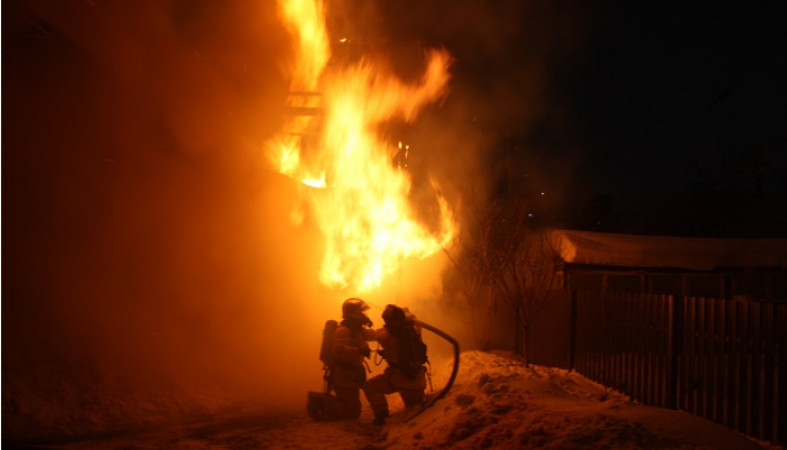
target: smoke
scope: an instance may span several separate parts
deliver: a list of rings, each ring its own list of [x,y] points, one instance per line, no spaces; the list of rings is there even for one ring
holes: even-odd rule
[[[489,1],[478,0],[396,1],[341,0],[329,2],[329,24],[333,33],[357,43],[356,50],[345,53],[383,58],[405,79],[417,77],[424,65],[424,50],[434,47],[445,48],[452,57],[450,92],[443,102],[426,108],[413,124],[392,124],[387,131],[393,141],[401,140],[411,145],[409,167],[414,179],[413,196],[427,218],[434,216],[430,179],[434,179],[454,208],[463,231],[471,230],[490,197],[500,194],[500,186],[513,184],[514,196],[545,192],[538,205],[556,217],[570,207],[572,193],[587,186],[577,186],[574,175],[576,166],[583,163],[579,147],[581,138],[572,109],[575,102],[571,88],[572,72],[581,64],[588,34],[596,24],[595,11],[580,2],[532,2],[515,0]],[[429,314],[438,325],[463,338],[462,342],[472,344],[475,340],[468,333],[470,320],[457,310],[460,306],[456,299],[447,297]],[[454,268],[437,257],[444,274]],[[425,302],[413,312],[428,311],[433,303]],[[405,301],[417,302],[421,297],[415,295]]]
[[[317,357],[322,320],[336,315],[342,298],[322,291],[316,281],[321,242],[315,230],[292,228],[287,219],[296,187],[267,168],[260,145],[280,124],[288,81],[280,69],[289,54],[289,41],[276,16],[274,2],[22,2],[4,3],[4,67],[3,208],[5,213],[3,278],[4,430],[8,438],[38,438],[120,431],[160,421],[215,413],[231,404],[262,409],[303,407],[306,389],[321,389],[321,371]]]
[[[320,234],[308,224],[295,229],[288,220],[299,186],[267,168],[261,144],[281,126],[289,82],[285,71],[292,45],[276,14],[275,2],[148,1],[3,2],[4,101],[3,172],[3,359],[3,431],[8,438],[62,437],[133,429],[163,421],[217,413],[231,405],[260,410],[302,409],[306,391],[322,389],[318,348],[324,320],[339,317],[341,301],[359,293],[329,291],[316,281],[323,243]],[[434,180],[462,219],[474,211],[468,205],[483,200],[494,177],[499,143],[548,115],[548,63],[556,51],[542,42],[564,34],[537,20],[555,15],[518,2],[350,2],[329,2],[331,30],[362,38],[370,52],[386,56],[404,79],[421,73],[423,48],[445,46],[455,59],[451,92],[443,103],[429,107],[414,124],[390,124],[391,137],[412,143],[413,198],[427,220],[435,215]],[[440,303],[442,273],[450,268],[442,254],[428,260],[408,262],[378,290],[362,297],[380,309],[389,302],[409,306],[418,318],[458,335],[464,333],[462,320]],[[519,53],[515,67],[500,65],[511,53]],[[371,316],[379,325],[379,309],[373,308]]]
[[[489,194],[510,174],[520,178],[515,182],[529,189],[547,192],[554,209],[562,210],[570,204],[573,193],[583,191],[587,186],[578,186],[575,170],[586,163],[581,147],[584,136],[577,117],[576,79],[585,57],[590,34],[598,24],[597,11],[585,3],[573,1],[550,2],[462,0],[409,1],[391,2],[379,1],[337,0],[329,2],[329,24],[335,35],[345,36],[368,53],[384,54],[402,78],[417,77],[423,65],[423,50],[432,47],[445,48],[452,56],[450,93],[442,104],[429,107],[414,124],[406,128],[413,147],[411,168],[420,165],[440,177],[441,186],[461,200],[465,214],[474,214],[470,204],[485,202]]]

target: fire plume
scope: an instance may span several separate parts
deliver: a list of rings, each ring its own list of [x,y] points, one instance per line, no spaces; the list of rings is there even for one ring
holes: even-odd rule
[[[350,64],[331,64],[331,50],[324,21],[324,3],[320,0],[280,0],[280,16],[297,40],[285,129],[267,143],[268,156],[278,171],[303,183],[302,193],[315,222],[327,240],[319,277],[325,285],[367,291],[379,285],[386,276],[396,272],[407,258],[425,258],[437,252],[451,241],[457,232],[451,209],[434,182],[435,197],[441,211],[439,225],[431,229],[420,222],[408,199],[413,184],[410,175],[391,162],[397,147],[379,136],[378,130],[381,124],[393,120],[412,122],[424,106],[443,97],[447,90],[450,58],[446,51],[434,50],[426,53],[426,68],[417,83],[404,83],[378,65],[364,59]]]

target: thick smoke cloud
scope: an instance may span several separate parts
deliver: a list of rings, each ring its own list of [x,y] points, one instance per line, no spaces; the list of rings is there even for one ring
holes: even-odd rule
[[[404,77],[417,76],[419,67],[417,55],[424,48],[435,46],[446,48],[453,57],[451,93],[444,103],[427,111],[413,131],[428,150],[419,155],[432,168],[444,168],[467,200],[479,195],[508,170],[528,174],[533,184],[555,196],[558,203],[570,188],[571,175],[578,158],[579,137],[572,107],[577,99],[571,97],[571,76],[582,63],[589,32],[599,25],[594,10],[580,2],[567,1],[546,3],[511,0],[496,1],[468,0],[405,1],[401,2],[343,0],[328,3],[333,6],[330,24],[340,34],[352,38],[358,36],[368,45],[379,49],[394,61],[393,65]]]
[[[5,437],[38,437],[116,431],[166,419],[191,417],[241,402],[250,407],[269,408],[301,405],[306,388],[320,388],[319,364],[316,356],[320,327],[313,320],[339,304],[317,286],[316,276],[321,244],[315,230],[291,228],[287,218],[296,187],[267,168],[260,144],[279,126],[288,83],[281,67],[289,55],[288,38],[278,22],[274,2],[150,2],[3,2],[3,214],[3,357]]]
[[[323,320],[338,317],[341,300],[358,293],[329,291],[316,281],[323,246],[319,232],[308,225],[294,228],[287,218],[301,188],[268,168],[261,144],[281,126],[289,82],[284,70],[291,55],[290,40],[276,16],[275,2],[155,1],[3,1],[3,407],[5,436],[20,438],[58,437],[117,431],[218,412],[232,405],[261,410],[302,409],[306,391],[323,387],[317,351]],[[413,199],[423,208],[426,222],[436,214],[429,176],[434,177],[462,217],[465,199],[485,196],[499,143],[545,115],[547,59],[536,18],[555,14],[535,11],[532,30],[521,31],[517,22],[537,8],[507,1],[493,7],[481,2],[329,2],[330,29],[365,43],[358,51],[387,58],[403,78],[419,76],[421,48],[445,45],[456,59],[450,96],[424,112],[416,124],[390,124],[390,138],[412,142]],[[379,325],[379,307],[392,302],[409,305],[419,317],[460,336],[463,325],[438,304],[444,256],[408,266],[366,299],[375,306],[370,314]],[[502,65],[514,41],[521,42],[519,60],[535,61],[515,68]]]

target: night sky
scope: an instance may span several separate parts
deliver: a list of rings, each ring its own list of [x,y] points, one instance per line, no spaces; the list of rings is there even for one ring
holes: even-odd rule
[[[787,36],[782,24],[786,11],[780,2],[693,2],[676,8],[659,5],[633,8],[617,5],[606,8],[601,31],[593,39],[592,57],[578,70],[577,109],[585,121],[583,135],[590,148],[589,153],[609,161],[609,169],[602,173],[625,186],[641,189],[704,189],[753,190],[753,171],[762,171],[762,193],[785,192],[784,154],[787,95],[783,85],[787,77]]]
[[[593,37],[592,57],[578,70],[577,91],[573,90],[586,157],[582,171],[609,182],[608,191],[645,192],[641,197],[659,199],[652,193],[668,192],[653,204],[669,217],[682,216],[690,222],[688,226],[675,225],[673,234],[725,237],[783,237],[787,226],[784,212],[787,195],[787,94],[787,34],[781,24],[786,16],[783,2],[694,2],[674,8],[655,4],[639,9],[610,5],[604,10],[602,30]]]
[[[358,15],[373,10],[361,24],[337,19],[335,28],[351,36],[361,36],[404,54],[414,46],[445,45],[455,57],[453,93],[446,109],[463,112],[453,117],[462,133],[483,135],[484,170],[492,181],[510,185],[509,167],[522,191],[551,193],[552,218],[547,225],[634,233],[724,237],[771,237],[785,235],[787,220],[781,212],[787,205],[787,36],[783,24],[787,11],[782,1],[739,2],[703,1],[678,6],[624,2],[538,2],[461,0],[421,2],[339,2]]]

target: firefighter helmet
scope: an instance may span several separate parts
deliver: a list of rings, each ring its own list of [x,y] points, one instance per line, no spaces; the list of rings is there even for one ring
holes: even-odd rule
[[[342,306],[342,314],[343,318],[367,319],[364,312],[370,308],[364,301],[358,298],[349,298],[345,300]]]
[[[407,317],[405,311],[401,308],[392,304],[387,305],[382,314],[382,318],[387,326],[394,326],[394,327],[403,325],[407,321]]]

